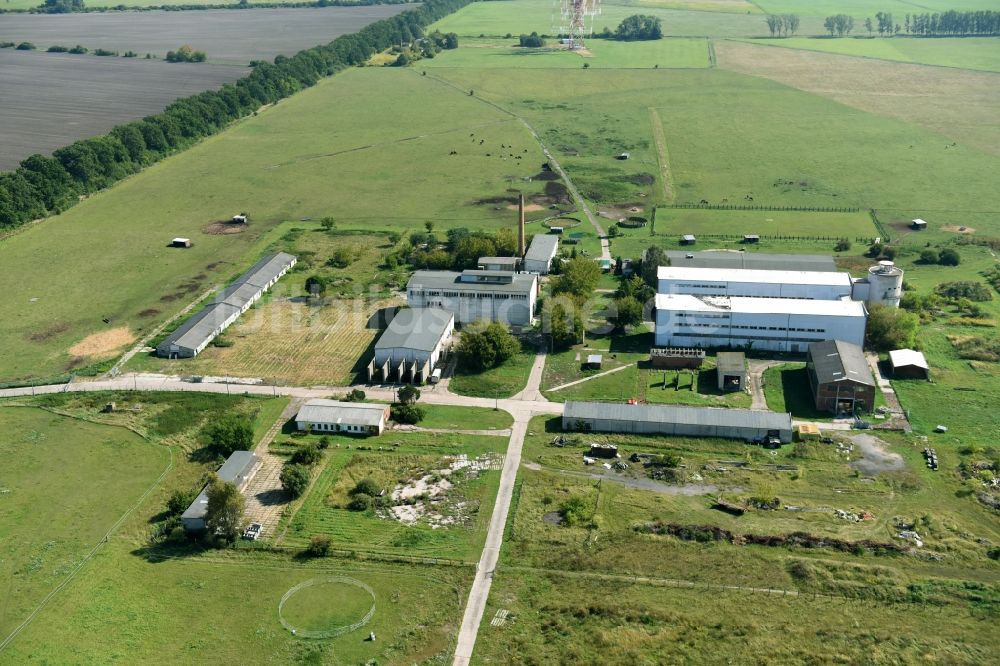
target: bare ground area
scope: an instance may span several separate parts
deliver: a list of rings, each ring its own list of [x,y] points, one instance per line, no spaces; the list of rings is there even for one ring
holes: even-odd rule
[[[900,471],[906,466],[900,455],[887,450],[887,444],[881,440],[869,434],[858,434],[851,438],[861,453],[861,457],[851,463],[851,466],[866,475],[873,476],[885,472]]]
[[[90,335],[74,345],[67,351],[75,357],[87,357],[96,360],[100,360],[113,357],[121,349],[134,341],[136,337],[128,327],[119,327]]]
[[[993,154],[1000,154],[1000,125],[996,121],[1000,100],[1000,74],[877,60],[719,40],[715,46],[719,67],[744,74],[770,79],[798,89],[827,97],[863,111],[900,119],[940,133],[954,140],[973,145]]]

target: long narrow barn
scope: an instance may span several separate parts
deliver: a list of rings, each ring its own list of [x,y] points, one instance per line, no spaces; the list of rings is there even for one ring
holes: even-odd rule
[[[734,409],[664,405],[581,402],[566,402],[562,419],[563,430],[570,431],[651,434],[755,440],[776,436],[783,443],[792,442],[792,423],[790,414],[764,410]]]
[[[266,255],[224,290],[207,306],[191,317],[156,347],[156,355],[167,358],[191,358],[201,352],[242,314],[259,300],[261,296],[296,264],[296,257],[283,252]]]

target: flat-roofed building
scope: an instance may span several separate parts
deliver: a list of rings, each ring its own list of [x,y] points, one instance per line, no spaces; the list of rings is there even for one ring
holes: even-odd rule
[[[829,301],[782,298],[724,297],[680,294],[658,294],[655,299],[655,346],[661,347],[733,348],[787,352],[805,352],[810,343],[830,339],[843,340],[860,346],[863,342],[867,314],[863,303],[849,300]]]
[[[455,316],[449,311],[438,308],[406,308],[398,311],[376,342],[373,363],[369,368],[369,381],[373,381],[375,374],[380,374],[384,382],[394,377],[399,381],[409,381],[418,384],[427,380],[437,364],[454,330]]]
[[[807,369],[815,403],[817,409],[838,414],[853,414],[859,412],[870,412],[874,406],[876,385],[862,348],[858,345],[839,340],[827,340],[810,344],[808,351]]]
[[[232,483],[241,491],[243,490],[260,467],[261,462],[255,454],[249,451],[234,451],[216,473],[217,477],[222,481]],[[186,530],[190,532],[200,532],[206,529],[206,519],[208,504],[208,486],[206,486],[181,516],[182,522]]]
[[[520,257],[480,257],[477,262],[478,268],[482,270],[497,271],[504,271],[515,272],[519,270],[521,262]]]
[[[208,305],[187,320],[156,347],[156,355],[167,358],[190,358],[201,352],[242,314],[260,299],[262,295],[296,264],[297,258],[283,251],[265,256],[224,290]]]
[[[747,388],[749,375],[744,352],[718,352],[716,359],[716,367],[718,390],[726,392],[741,391]]]
[[[322,399],[314,399],[305,403],[295,417],[297,428],[302,431],[308,430],[320,433],[333,433],[340,432],[352,434],[377,435],[382,434],[390,413],[390,406],[385,404],[346,402]]]
[[[791,414],[765,410],[733,409],[668,405],[579,402],[571,401],[566,403],[562,419],[563,431],[584,431],[730,438],[748,440],[759,440],[776,436],[784,444],[792,440]]]
[[[766,253],[731,250],[713,250],[697,251],[667,250],[666,255],[672,267],[694,267],[724,269],[747,269],[822,272],[836,272],[838,269],[833,258],[827,255],[801,255]]]
[[[534,316],[538,287],[538,277],[534,274],[497,271],[467,270],[462,272],[421,270],[415,272],[407,284],[407,301],[412,308],[440,308],[453,313],[457,324],[465,324],[480,320],[495,321],[517,326],[531,325]]]
[[[545,275],[549,273],[552,261],[555,257],[558,250],[559,236],[555,234],[535,234],[524,257],[523,271]]]
[[[708,268],[680,266],[660,266],[657,272],[659,294],[688,294],[700,296],[726,296],[836,300],[850,297],[852,293],[852,281],[849,273],[801,271],[738,269],[723,270]]]

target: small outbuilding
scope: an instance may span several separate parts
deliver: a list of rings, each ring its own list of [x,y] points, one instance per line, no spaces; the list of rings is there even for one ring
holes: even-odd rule
[[[759,243],[760,240],[760,236],[756,234],[744,234],[742,242],[745,244],[752,244]]]
[[[748,386],[748,372],[745,354],[741,352],[718,352],[716,359],[716,370],[719,390],[726,392],[742,391]]]
[[[515,272],[519,269],[521,261],[519,257],[479,257],[477,264],[479,269],[491,271],[504,271]]]
[[[696,237],[692,234],[686,234],[681,237],[681,245],[692,245],[696,244]]]
[[[927,229],[928,224],[925,220],[917,218],[911,221],[911,228],[917,231],[922,231]]]
[[[549,273],[552,261],[558,252],[559,238],[558,234],[562,231],[556,232],[557,227],[553,227],[550,234],[537,234],[533,237],[524,257],[523,266],[523,271],[545,275]]]
[[[589,354],[584,365],[584,369],[588,369],[597,370],[601,369],[602,365],[603,358],[601,354]]]
[[[170,247],[175,248],[188,248],[192,247],[192,241],[188,238],[178,237],[171,240]]]
[[[816,408],[836,414],[854,414],[860,412],[870,412],[874,407],[876,385],[862,348],[857,345],[841,340],[827,340],[810,344],[808,349],[807,370]]]
[[[910,349],[900,349],[889,352],[889,361],[892,374],[894,378],[904,378],[929,379],[929,365],[923,353]]]
[[[222,481],[232,483],[242,492],[261,466],[261,461],[255,454],[249,451],[234,451],[216,473],[217,477]],[[208,486],[206,485],[198,496],[181,516],[182,522],[186,532],[200,532],[205,531],[208,500]]]
[[[322,433],[332,433],[339,432],[352,434],[375,435],[381,434],[389,418],[390,408],[387,404],[344,402],[322,399],[314,399],[307,402],[299,411],[295,418],[297,429],[301,431],[310,431]]]

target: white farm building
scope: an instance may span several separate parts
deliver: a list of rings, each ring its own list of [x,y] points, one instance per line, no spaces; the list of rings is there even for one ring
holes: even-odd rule
[[[833,339],[846,341],[859,346],[863,344],[867,314],[863,303],[850,300],[831,301],[777,298],[701,296],[686,294],[658,294],[656,298],[655,331],[655,346],[663,347],[737,348],[786,352],[805,352],[811,342]]]
[[[381,435],[389,418],[390,406],[386,404],[344,402],[322,399],[314,399],[305,403],[295,418],[298,430],[322,433],[327,432],[341,432],[355,434]]]
[[[191,317],[156,347],[156,355],[167,358],[190,358],[200,353],[241,315],[260,299],[262,295],[295,265],[297,260],[295,256],[281,252],[264,257],[219,294],[210,304]]]
[[[536,234],[533,238],[524,257],[523,270],[527,272],[547,275],[550,271],[551,264],[558,250],[559,236],[554,234]]]
[[[415,272],[407,284],[407,302],[413,308],[441,308],[454,314],[456,323],[465,324],[482,320],[500,322],[516,326],[530,325],[533,321],[538,289],[538,277],[532,274],[501,271],[467,270],[462,272],[421,270]]]
[[[449,311],[438,308],[408,308],[399,310],[376,342],[373,362],[369,367],[369,381],[373,381],[375,373],[380,373],[384,382],[393,377],[400,381],[408,380],[418,384],[426,381],[437,364],[454,330],[455,316]]]
[[[724,270],[709,268],[682,266],[660,266],[657,272],[659,294],[687,294],[701,296],[724,296],[834,300],[852,297],[852,279],[848,273],[838,272],[738,269]]]

